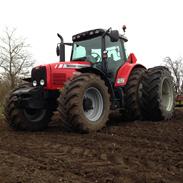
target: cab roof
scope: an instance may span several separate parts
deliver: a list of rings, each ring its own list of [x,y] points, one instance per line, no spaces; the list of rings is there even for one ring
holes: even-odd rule
[[[77,34],[72,36],[72,40],[73,42],[80,41],[81,41],[94,38],[100,36],[101,36],[107,31],[104,29],[95,29],[91,30],[83,32]],[[121,35],[120,34],[120,38],[124,40],[126,43],[128,40],[125,36]]]

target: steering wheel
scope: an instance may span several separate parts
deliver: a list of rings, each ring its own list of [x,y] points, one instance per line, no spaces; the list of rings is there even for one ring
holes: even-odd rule
[[[99,62],[101,58],[101,56],[97,53],[91,53],[91,56],[95,58],[96,62]]]

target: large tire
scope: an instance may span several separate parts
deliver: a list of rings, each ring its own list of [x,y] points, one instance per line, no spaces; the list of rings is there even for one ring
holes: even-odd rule
[[[37,131],[45,129],[48,125],[49,122],[52,115],[52,110],[48,109],[41,109],[43,110],[35,109],[19,108],[16,106],[17,96],[12,93],[20,89],[30,87],[30,84],[23,84],[12,91],[6,99],[4,109],[5,120],[12,129],[18,130]]]
[[[60,115],[60,121],[61,125],[65,127],[66,130],[72,130],[86,133],[99,130],[103,128],[108,120],[110,109],[110,96],[108,92],[108,89],[103,80],[98,76],[94,74],[89,73],[85,73],[75,77],[65,84],[64,88],[61,93],[60,97],[58,99],[58,111]]]
[[[150,69],[143,75],[142,84],[142,96],[141,105],[142,113],[144,117],[145,120],[159,121],[160,120],[169,120],[173,117],[174,113],[174,108],[175,104],[173,79],[170,72],[167,68],[162,66],[158,66]]]
[[[58,105],[57,110],[58,114],[56,116],[56,121],[58,121],[61,128],[62,129],[68,132],[72,132],[73,130],[72,124],[67,120],[69,120],[68,115],[68,113],[66,103],[66,93],[70,84],[71,81],[69,80],[65,83],[63,91],[62,89],[61,92],[61,93],[57,100],[58,101]]]
[[[141,116],[140,102],[141,92],[140,87],[141,89],[141,84],[142,76],[145,71],[145,68],[141,67],[138,67],[133,70],[132,71],[130,75],[126,86],[125,87],[125,109],[126,115],[125,113],[127,120],[131,121],[141,119],[142,115]]]

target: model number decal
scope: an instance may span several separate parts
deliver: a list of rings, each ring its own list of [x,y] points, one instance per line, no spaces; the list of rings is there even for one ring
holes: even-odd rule
[[[86,64],[56,64],[55,67],[55,69],[66,68],[76,69],[79,68],[90,67],[90,65]]]

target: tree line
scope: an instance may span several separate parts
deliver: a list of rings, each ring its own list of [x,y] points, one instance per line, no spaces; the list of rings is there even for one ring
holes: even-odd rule
[[[181,57],[178,58],[174,60],[169,57],[165,57],[163,61],[163,63],[171,72],[173,77],[175,90],[176,94],[183,94],[183,58]]]
[[[32,56],[29,51],[30,45],[26,43],[26,39],[21,37],[17,35],[17,33],[16,29],[12,29],[6,28],[4,32],[0,35],[0,83],[2,88],[2,84],[4,85],[10,89],[14,88],[19,82],[21,77],[22,78],[27,77],[30,73],[30,69],[33,65],[34,63],[34,59],[33,61]]]

